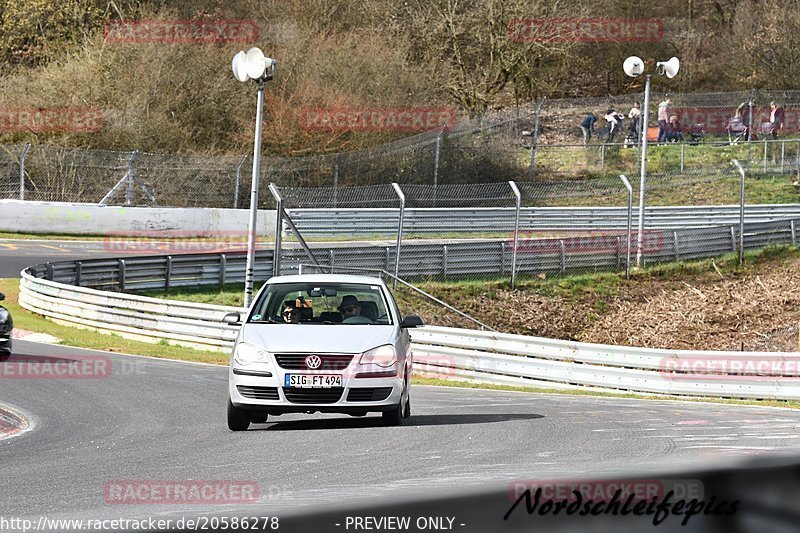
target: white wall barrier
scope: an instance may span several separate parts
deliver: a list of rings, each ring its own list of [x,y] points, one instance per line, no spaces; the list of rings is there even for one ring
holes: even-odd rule
[[[249,219],[249,210],[216,208],[175,208],[102,206],[95,204],[82,204],[51,202],[37,202],[0,199],[0,232],[53,233],[55,227],[59,233],[81,235],[103,234],[109,236],[115,235],[181,237],[208,236],[245,237]],[[275,235],[275,211],[259,210],[258,236],[268,238]]]
[[[553,388],[579,388],[659,394],[759,399],[800,400],[800,353],[736,352],[667,350],[591,344],[463,329],[426,326],[412,331],[415,370],[418,374],[446,379],[465,379],[483,382]],[[21,273],[19,302],[24,308],[60,322],[155,343],[165,338],[168,342],[211,350],[230,351],[238,328],[221,323],[225,313],[244,310],[238,308],[159,299],[73,286],[37,278],[26,271]]]

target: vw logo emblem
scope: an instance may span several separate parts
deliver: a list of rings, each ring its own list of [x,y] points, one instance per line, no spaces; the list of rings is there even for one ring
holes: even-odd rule
[[[320,368],[322,364],[322,359],[317,355],[310,355],[305,358],[305,363],[307,367],[312,370],[315,370]]]

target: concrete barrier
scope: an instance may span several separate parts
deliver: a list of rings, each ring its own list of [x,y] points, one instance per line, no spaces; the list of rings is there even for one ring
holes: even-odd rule
[[[197,237],[242,235],[246,234],[249,218],[249,210],[214,208],[177,208],[100,206],[96,204],[82,204],[51,202],[35,202],[4,199],[0,201],[0,231],[32,233],[60,233],[78,235],[96,234],[165,237]],[[259,238],[275,237],[275,210],[259,210],[258,227]]]

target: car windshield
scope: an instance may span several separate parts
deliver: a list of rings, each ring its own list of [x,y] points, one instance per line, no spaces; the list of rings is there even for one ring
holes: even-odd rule
[[[358,325],[367,325],[371,324],[388,325],[394,324],[387,308],[387,303],[380,285],[343,283],[277,283],[267,285],[256,302],[248,319],[248,323],[298,323]]]

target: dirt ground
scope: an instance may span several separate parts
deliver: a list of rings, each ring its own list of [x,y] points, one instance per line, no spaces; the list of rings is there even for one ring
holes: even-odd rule
[[[621,276],[605,276],[588,281],[584,279],[530,283],[516,291],[499,288],[465,290],[451,289],[439,296],[499,331],[598,343],[676,349],[771,351],[800,351],[798,328],[800,321],[800,252],[784,250],[765,254],[753,264],[743,269],[736,268],[735,260],[724,263],[708,261],[683,268],[636,274],[629,283]],[[464,327],[474,327],[468,321],[430,305],[414,302],[428,323]]]

